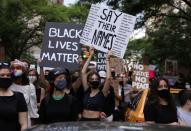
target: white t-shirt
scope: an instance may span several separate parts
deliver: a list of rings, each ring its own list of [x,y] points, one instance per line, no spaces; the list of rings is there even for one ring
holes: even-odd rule
[[[177,109],[178,113],[178,118],[179,122],[181,122],[185,124],[185,126],[187,126],[191,127],[191,112],[187,112],[181,109],[183,108],[180,107]]]

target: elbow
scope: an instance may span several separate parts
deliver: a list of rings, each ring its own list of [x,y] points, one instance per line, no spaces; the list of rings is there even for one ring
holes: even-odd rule
[[[21,125],[21,131],[23,131],[27,129],[28,127],[28,126],[27,122],[23,123]]]

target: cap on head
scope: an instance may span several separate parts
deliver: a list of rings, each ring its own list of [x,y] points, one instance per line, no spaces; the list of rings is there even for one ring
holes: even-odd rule
[[[0,69],[5,68],[10,68],[10,63],[6,62],[0,62]]]
[[[50,81],[54,81],[56,77],[62,74],[67,75],[68,73],[65,69],[61,68],[58,68],[51,70],[48,75],[48,80]]]

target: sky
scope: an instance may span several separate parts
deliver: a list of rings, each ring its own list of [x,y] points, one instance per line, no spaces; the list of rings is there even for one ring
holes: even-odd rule
[[[69,4],[73,4],[79,0],[64,0],[64,3],[67,7]]]

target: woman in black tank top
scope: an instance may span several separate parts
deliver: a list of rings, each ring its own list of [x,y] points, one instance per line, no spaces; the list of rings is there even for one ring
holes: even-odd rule
[[[100,120],[100,114],[103,110],[104,103],[105,101],[105,97],[107,97],[109,88],[110,78],[110,71],[109,58],[111,54],[111,51],[108,52],[106,60],[106,70],[107,74],[104,86],[102,90],[101,91],[99,90],[100,82],[100,77],[98,73],[96,72],[92,72],[88,74],[87,73],[87,69],[91,59],[94,54],[94,50],[91,46],[90,51],[90,56],[87,60],[83,67],[82,72],[82,82],[85,94],[83,101],[83,111],[81,120],[84,121],[96,121]]]

